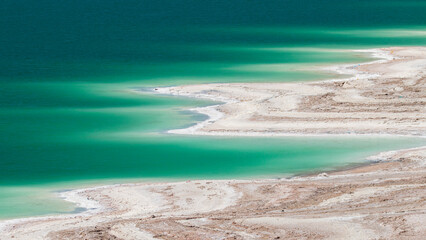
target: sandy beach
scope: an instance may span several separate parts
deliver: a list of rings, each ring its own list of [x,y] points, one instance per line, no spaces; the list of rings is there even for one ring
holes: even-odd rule
[[[76,190],[62,193],[62,197],[90,210],[80,214],[0,221],[0,239],[423,239],[426,231],[426,147],[421,147],[382,153],[365,160],[371,164],[351,169],[285,179],[188,181],[184,182],[125,184]],[[367,51],[381,59],[370,63],[331,67],[325,71],[337,71],[342,74],[352,74],[350,78],[306,83],[246,83],[193,85],[159,88],[158,93],[211,99],[224,103],[194,110],[211,116],[208,120],[189,128],[169,131],[180,134],[251,136],[370,134],[403,135],[424,137],[426,130],[426,47],[395,47]]]

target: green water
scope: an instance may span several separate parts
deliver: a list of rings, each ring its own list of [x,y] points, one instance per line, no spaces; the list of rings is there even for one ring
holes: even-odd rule
[[[370,137],[340,137],[252,138],[180,136],[165,134],[166,130],[185,127],[205,118],[185,110],[190,108],[212,104],[207,101],[137,93],[133,90],[152,87],[196,83],[227,82],[273,82],[310,81],[339,77],[334,75],[313,71],[316,67],[329,64],[363,62],[371,60],[366,54],[354,53],[346,50],[403,45],[426,45],[425,1],[317,1],[311,0],[289,1],[112,1],[58,1],[4,0],[0,6],[0,218],[8,218],[74,211],[74,206],[55,198],[55,191],[89,185],[133,181],[148,181],[194,179],[280,177],[308,172],[327,170],[362,162],[366,156],[387,150],[424,145],[425,140],[412,138]]]

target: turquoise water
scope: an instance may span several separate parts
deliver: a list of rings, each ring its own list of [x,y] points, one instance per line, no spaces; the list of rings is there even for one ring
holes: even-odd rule
[[[179,136],[164,134],[166,130],[188,126],[205,118],[188,112],[188,108],[213,104],[207,101],[136,93],[134,89],[195,83],[226,82],[279,82],[319,80],[338,76],[314,71],[314,67],[338,63],[351,63],[369,61],[368,56],[346,50],[401,45],[426,45],[425,1],[318,1],[310,0],[288,1],[81,1],[57,1],[4,0],[0,7],[0,218],[11,218],[73,211],[74,207],[55,198],[55,191],[95,184],[149,180],[279,177],[308,172],[326,170],[362,162],[366,156],[382,151],[422,145],[425,141],[414,138],[357,137],[325,138],[312,137],[282,138],[252,138]]]

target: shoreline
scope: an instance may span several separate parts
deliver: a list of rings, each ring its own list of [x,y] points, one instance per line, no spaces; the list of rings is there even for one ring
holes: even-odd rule
[[[423,100],[421,78],[425,76],[422,68],[426,63],[424,56],[426,48],[417,47],[358,50],[352,51],[369,53],[378,60],[357,64],[348,64],[321,68],[326,71],[331,71],[350,76],[349,78],[333,79],[302,83],[233,83],[206,84],[156,88],[154,93],[205,99],[223,103],[189,110],[209,116],[207,120],[196,124],[188,128],[168,130],[168,133],[174,134],[232,136],[293,136],[370,135],[404,135],[424,137],[426,133],[424,121],[425,115],[420,111]],[[322,108],[314,109],[319,100],[325,106],[333,105],[332,111],[325,114],[321,112]],[[403,88],[396,83],[389,84],[385,79],[389,77],[396,79],[406,78]],[[376,86],[382,90],[380,94],[369,91]],[[403,112],[409,119],[399,117],[398,112]],[[394,69],[404,67],[402,75]],[[371,112],[373,108],[385,110],[381,112]],[[268,93],[268,85],[271,89],[276,93]],[[419,127],[408,129],[408,126],[419,125]],[[378,125],[371,130],[371,123]],[[417,52],[414,59],[409,55]],[[372,66],[379,71],[368,69]],[[318,119],[314,123],[311,119]],[[404,109],[405,104],[409,109]]]
[[[355,239],[421,236],[426,234],[426,229],[423,225],[426,214],[422,192],[426,192],[426,146],[379,153],[365,160],[375,162],[346,169],[339,169],[280,179],[235,180],[195,180],[176,182],[136,183],[118,184],[79,189],[58,193],[62,198],[88,210],[77,214],[25,218],[0,221],[0,239],[33,239],[96,238],[181,239],[223,238],[250,239],[283,237],[312,239],[350,236]],[[417,51],[415,47],[380,50],[359,50],[379,54],[383,59],[361,64],[344,66],[343,70],[353,71],[351,78],[304,83],[210,84],[160,88],[157,93],[202,98],[223,102],[223,104],[191,109],[210,116],[207,120],[185,129],[169,130],[172,134],[250,136],[381,136],[426,137],[423,118],[424,112],[416,113],[422,100],[413,100],[408,112],[403,113],[408,122],[392,122],[391,128],[382,131],[382,122],[366,125],[372,132],[355,131],[347,134],[347,129],[322,132],[324,128],[321,124],[317,130],[301,130],[297,127],[288,132],[278,132],[283,125],[275,124],[278,128],[266,130],[262,128],[264,119],[269,124],[285,119],[279,113],[301,114],[301,122],[312,117],[310,123],[328,120],[313,107],[322,101],[335,104],[336,98],[345,104],[350,101],[349,108],[335,107],[340,110],[331,114],[343,118],[326,123],[325,128],[350,116],[360,114],[343,111],[356,106],[361,110],[365,109],[362,101],[369,101],[377,95],[354,94],[353,89],[365,90],[365,86],[355,85],[359,82],[367,85],[367,90],[377,84],[383,86],[390,76],[396,76],[393,69],[388,69],[383,65],[392,64],[403,67],[400,71],[418,69],[415,64],[425,64],[426,55],[414,59],[390,54],[396,52],[403,55]],[[418,83],[422,87],[425,72],[421,73],[415,82],[411,73],[400,81],[410,83],[411,88],[393,92],[407,95],[406,102],[419,97],[412,91]],[[382,107],[391,109],[378,117],[390,119],[398,108],[379,101]],[[330,91],[342,91],[342,94],[325,99],[315,97],[318,93],[327,97]],[[280,92],[271,97],[265,85]],[[313,97],[315,101],[299,109],[306,99]],[[250,127],[238,129],[233,120]],[[370,74],[375,69],[388,72],[382,74]],[[254,119],[257,110],[265,114]],[[299,91],[308,91],[307,95],[298,96]],[[252,112],[248,114],[239,111],[245,108]],[[340,64],[334,71],[342,71]],[[346,92],[353,94],[345,99]],[[235,93],[241,98],[231,98]],[[236,92],[240,87],[245,91]],[[253,129],[257,123],[260,128]],[[288,99],[284,92],[290,94]],[[413,123],[417,124],[413,131]]]
[[[229,211],[234,212],[233,208],[238,206],[238,202],[246,202],[244,193],[235,194],[235,189],[231,190],[235,185],[241,185],[251,188],[256,185],[263,186],[280,187],[293,184],[317,184],[322,181],[331,181],[332,185],[349,182],[351,186],[353,179],[365,178],[382,179],[379,181],[395,181],[399,175],[405,175],[400,180],[407,181],[406,174],[398,166],[396,170],[394,165],[402,165],[401,161],[405,161],[404,165],[416,166],[415,171],[421,171],[420,179],[426,178],[426,146],[383,152],[369,157],[365,160],[374,162],[353,167],[293,176],[289,178],[269,179],[237,180],[193,180],[174,182],[158,182],[117,184],[77,189],[59,194],[67,196],[67,200],[79,205],[80,207],[89,208],[89,210],[76,214],[65,214],[49,216],[14,219],[0,221],[0,232],[5,236],[13,236],[17,239],[26,239],[29,235],[35,239],[44,239],[57,230],[61,232],[59,236],[64,237],[64,233],[55,228],[59,223],[62,228],[68,228],[69,222],[77,222],[86,226],[97,226],[98,222],[118,221],[117,218],[126,221],[135,221],[146,218],[151,220],[172,218],[185,219],[202,218],[199,214],[206,214],[211,217],[216,216],[218,211]],[[185,206],[188,202],[179,200],[179,208],[185,208],[185,211],[168,208],[170,195],[167,191],[171,188],[179,188],[170,196],[175,199],[173,195],[192,187],[206,189],[202,186],[211,184],[217,185],[213,193],[209,188],[201,194],[189,190],[184,198],[191,196],[197,198],[214,195],[218,198],[222,199],[224,195],[217,193],[228,187],[228,198],[233,198],[232,202],[222,203],[217,208],[216,198],[211,209],[201,205],[202,211]],[[125,206],[125,212],[120,208],[123,202],[114,200],[125,198],[135,190],[140,188],[157,196],[151,196],[144,200],[145,204],[156,202],[160,202],[168,207],[157,206],[152,212],[149,206],[144,208],[142,203],[142,210],[138,207],[135,213],[133,204]],[[158,235],[151,234],[148,229],[139,229],[146,238],[141,239],[157,239]],[[426,182],[421,179],[420,188],[426,187]],[[139,203],[141,196],[137,195],[133,200]],[[34,228],[38,229],[37,233],[42,235],[33,235]],[[411,152],[416,158],[404,157],[406,155],[410,156]],[[168,201],[160,200],[167,196]],[[352,216],[346,220],[354,220]],[[89,219],[93,221],[85,224]],[[127,211],[132,213],[129,217]],[[27,228],[33,229],[30,232]],[[127,226],[124,230],[129,230]],[[192,204],[197,201],[191,201]],[[200,204],[204,205],[202,200]],[[0,239],[9,239],[1,237]]]
[[[309,134],[271,133],[267,133],[263,132],[259,133],[255,133],[251,132],[247,133],[233,133],[227,134],[223,132],[210,133],[201,131],[197,131],[223,117],[223,113],[218,110],[221,105],[233,103],[236,101],[226,98],[216,97],[208,95],[186,94],[173,93],[170,89],[173,89],[173,86],[169,87],[154,88],[151,92],[164,95],[188,97],[193,98],[203,99],[224,103],[204,107],[200,107],[188,109],[190,111],[200,114],[206,115],[208,118],[201,122],[187,128],[167,130],[166,133],[177,134],[192,134],[196,135],[219,136],[264,136],[268,137],[277,136],[335,136],[346,135],[344,134]],[[371,57],[378,59],[369,62],[352,64],[344,64],[333,66],[321,67],[317,70],[321,72],[330,71],[342,75],[348,75],[352,76],[348,78],[313,81],[311,83],[327,82],[346,81],[362,78],[377,77],[370,74],[363,74],[359,71],[355,70],[354,67],[362,65],[366,65],[376,63],[384,63],[393,59],[394,59],[394,56],[380,49],[364,49],[362,50],[351,50],[351,52],[356,52],[369,53]],[[356,135],[366,135],[364,134],[351,134],[347,134],[352,136]],[[389,136],[405,136],[401,135],[389,134]],[[367,135],[370,136],[379,136],[384,134]]]

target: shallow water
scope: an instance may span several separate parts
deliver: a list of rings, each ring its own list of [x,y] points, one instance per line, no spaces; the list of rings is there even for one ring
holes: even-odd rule
[[[331,169],[362,161],[367,156],[381,151],[422,145],[425,141],[413,138],[351,137],[335,138],[250,138],[178,136],[163,134],[166,130],[188,126],[203,118],[190,113],[184,109],[211,104],[209,101],[134,93],[134,89],[194,83],[227,82],[271,82],[310,81],[342,77],[316,71],[317,67],[330,64],[363,62],[371,60],[367,55],[345,50],[402,45],[425,45],[426,38],[424,13],[426,9],[424,1],[288,1],[139,1],[40,1],[36,4],[28,0],[16,1],[4,0],[0,10],[0,218],[7,218],[73,211],[73,206],[52,197],[56,190],[96,183],[119,182],[131,179],[243,178],[266,177],[280,177],[310,171]]]

